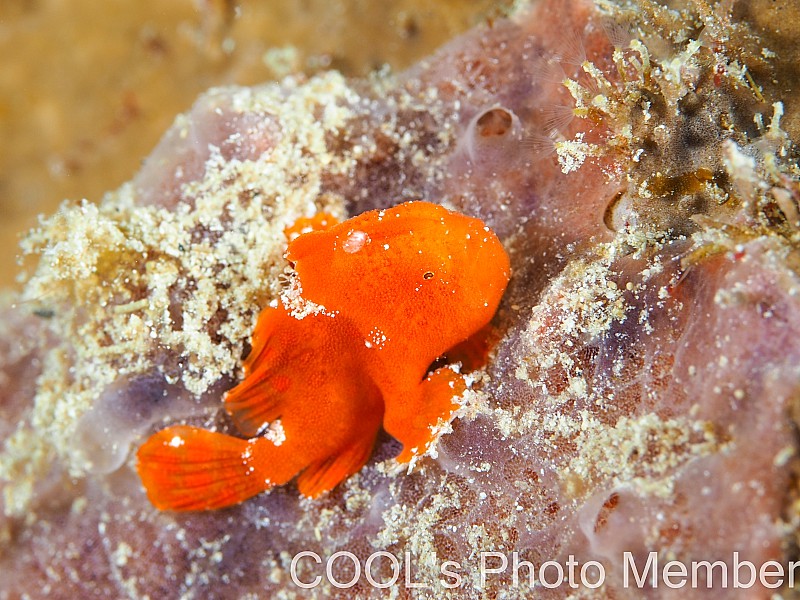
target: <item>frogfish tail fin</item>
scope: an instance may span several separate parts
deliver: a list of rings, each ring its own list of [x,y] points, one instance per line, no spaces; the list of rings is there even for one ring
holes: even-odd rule
[[[137,470],[152,503],[161,510],[188,511],[215,509],[237,504],[267,489],[273,485],[258,473],[253,463],[256,440],[246,440],[189,426],[173,426],[158,432],[150,437],[137,453]]]

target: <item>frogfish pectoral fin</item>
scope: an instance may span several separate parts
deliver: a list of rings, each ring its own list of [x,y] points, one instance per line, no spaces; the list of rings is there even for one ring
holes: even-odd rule
[[[400,464],[409,462],[415,457],[425,453],[438,436],[437,425],[441,422],[448,422],[459,405],[455,400],[459,396],[467,389],[463,376],[446,367],[438,369],[426,377],[419,385],[415,395],[404,402],[388,403],[384,420],[384,429],[403,444],[403,449],[396,459]]]
[[[500,334],[491,324],[487,324],[469,337],[446,351],[443,356],[446,363],[451,364],[458,362],[462,364],[462,369],[468,372],[482,368],[487,364],[488,360],[489,354],[500,338]]]
[[[303,375],[309,371],[311,365],[316,358],[316,353],[304,342],[303,335],[308,336],[311,323],[305,323],[291,317],[281,305],[277,308],[267,307],[261,312],[252,339],[252,349],[244,363],[244,379],[225,394],[225,407],[240,432],[249,436],[257,435],[264,423],[277,419],[283,411],[292,412],[291,402],[299,395],[305,400],[307,393],[302,384],[304,380]]]
[[[161,510],[187,511],[214,509],[234,505],[270,488],[287,482],[299,470],[280,460],[281,456],[264,456],[277,447],[266,439],[246,440],[190,426],[174,426],[155,433],[140,448],[137,454],[137,470],[152,503]]]
[[[297,482],[300,492],[307,497],[316,498],[321,494],[334,488],[337,484],[358,471],[369,460],[375,443],[376,434],[369,435],[334,455],[322,460],[317,461],[309,465],[300,475]]]
[[[280,389],[276,389],[275,383],[281,381],[276,377],[271,377],[267,374],[249,375],[236,386],[227,392],[225,396],[225,406],[226,410],[233,420],[238,430],[244,435],[253,436],[258,434],[264,424],[279,418],[285,402],[280,393]]]
[[[225,407],[240,433],[249,436],[258,435],[264,425],[281,417],[302,412],[308,401],[309,390],[318,390],[329,385],[330,374],[320,369],[320,362],[332,352],[328,346],[330,332],[325,328],[328,317],[307,316],[301,320],[293,318],[282,305],[275,308],[267,307],[260,314],[252,342],[252,349],[244,364],[244,379],[225,394]]]
[[[283,308],[265,307],[260,314],[251,341],[251,350],[244,363],[244,378],[240,383],[225,394],[225,408],[242,434],[249,436],[257,435],[264,423],[272,421],[279,417],[282,409],[286,408],[286,393],[291,382],[283,373],[293,364],[299,364],[302,368],[309,357],[302,355],[302,347],[295,332],[297,320],[290,317]]]

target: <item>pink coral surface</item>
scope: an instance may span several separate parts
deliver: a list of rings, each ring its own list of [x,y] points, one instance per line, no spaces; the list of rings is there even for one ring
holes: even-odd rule
[[[32,317],[26,304],[5,313],[5,340],[36,336],[37,343],[2,345],[4,388],[0,398],[0,436],[5,437],[0,598],[387,597],[363,575],[349,588],[332,585],[352,579],[355,565],[344,557],[329,572],[306,556],[295,573],[302,582],[323,576],[318,586],[304,590],[292,578],[292,558],[305,550],[323,559],[345,550],[364,562],[377,550],[392,553],[403,566],[393,597],[719,597],[722,579],[674,590],[659,579],[625,587],[626,551],[641,573],[652,551],[660,562],[723,561],[732,572],[734,560],[788,564],[795,552],[796,405],[800,383],[800,289],[797,272],[797,174],[785,167],[795,148],[780,127],[781,96],[767,85],[754,92],[743,72],[769,72],[758,34],[734,3],[642,3],[542,0],[512,17],[479,27],[399,77],[347,82],[331,77],[211,91],[171,128],[134,181],[99,209],[120,235],[91,271],[92,285],[113,288],[107,312],[69,304],[89,293],[77,286]],[[220,393],[234,382],[254,314],[278,292],[281,227],[319,208],[354,214],[412,198],[441,202],[484,220],[500,235],[512,259],[513,279],[494,323],[501,335],[488,368],[478,376],[464,413],[410,474],[392,468],[399,444],[383,435],[372,460],[361,472],[318,501],[303,500],[292,484],[226,510],[186,514],[161,513],[149,504],[131,466],[131,449],[166,422],[188,422],[232,431],[220,408]],[[95,359],[111,373],[76,413],[45,410],[46,365],[83,360],[63,331],[100,336]],[[605,579],[601,586],[530,586],[527,570],[499,569],[512,555],[538,566],[547,561],[603,564]],[[158,319],[126,320],[129,339],[148,339],[136,368],[128,367],[106,320],[149,310],[162,301]],[[77,279],[58,275],[81,252],[45,239],[37,249],[50,272],[33,276],[28,288]],[[36,442],[50,468],[28,469],[20,426],[33,438],[60,418],[73,424],[63,444]],[[729,578],[725,597],[768,597],[761,584],[734,589]],[[272,249],[255,252],[252,240],[266,236],[259,219],[274,225]],[[390,559],[372,561],[371,575],[380,583],[393,577]],[[118,263],[141,275],[140,281],[110,277]],[[203,355],[196,336],[207,336],[215,350]],[[458,577],[441,574],[447,560]]]

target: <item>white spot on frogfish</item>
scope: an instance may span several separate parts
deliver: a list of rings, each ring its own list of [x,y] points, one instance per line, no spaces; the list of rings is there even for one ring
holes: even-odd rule
[[[272,442],[276,446],[281,446],[286,440],[286,433],[279,418],[271,423],[264,436],[264,437]]]
[[[349,233],[342,245],[342,249],[347,253],[355,253],[362,249],[366,244],[370,242],[370,239],[367,233],[359,230],[354,230]]]

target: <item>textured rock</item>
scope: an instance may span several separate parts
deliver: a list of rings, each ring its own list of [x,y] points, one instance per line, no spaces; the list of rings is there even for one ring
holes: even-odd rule
[[[509,569],[481,580],[481,552],[512,553],[531,562],[600,561],[607,575],[599,589],[535,588],[544,597],[641,597],[642,591],[623,588],[623,552],[632,552],[641,570],[650,550],[665,560],[733,562],[733,551],[756,564],[796,559],[796,409],[800,369],[797,174],[791,68],[780,61],[783,40],[770,18],[734,3],[677,2],[668,9],[650,2],[543,0],[502,21],[475,30],[399,77],[347,82],[335,73],[260,87],[212,90],[174,124],[133,182],[107,197],[102,206],[66,206],[25,243],[41,260],[20,304],[4,313],[8,339],[36,331],[37,343],[3,346],[3,409],[5,446],[0,462],[4,511],[0,585],[10,597],[25,590],[35,597],[385,597],[362,576],[351,589],[339,590],[325,581],[311,591],[297,588],[289,574],[296,553],[349,551],[364,561],[377,550],[393,553],[427,589],[393,586],[394,597],[527,597],[532,590]],[[131,467],[131,452],[144,435],[170,421],[232,429],[219,407],[221,392],[233,383],[256,313],[280,291],[284,226],[320,210],[351,214],[417,197],[442,202],[488,221],[508,247],[515,275],[495,321],[501,336],[489,367],[478,375],[466,412],[412,473],[398,473],[391,459],[400,447],[385,435],[367,467],[320,501],[303,500],[290,484],[228,510],[195,514],[158,513],[148,504]],[[649,596],[717,596],[720,590],[672,590],[661,583]],[[459,588],[439,570],[447,560],[458,562]],[[306,582],[325,570],[307,559],[298,574]],[[386,556],[371,571],[380,582],[393,575]],[[352,563],[337,560],[331,575],[348,582]],[[767,590],[738,589],[729,596],[766,596]]]

